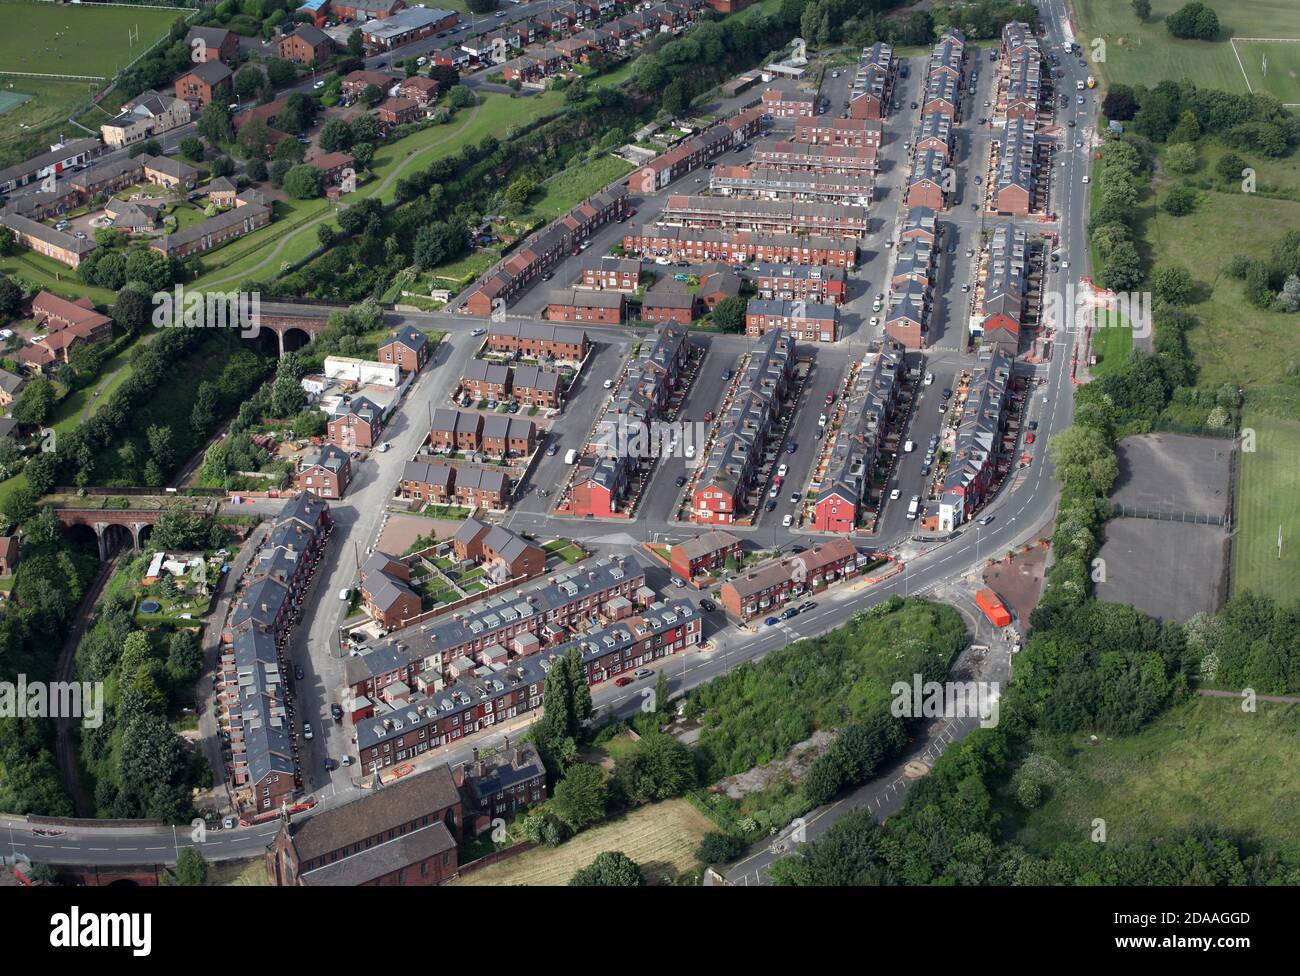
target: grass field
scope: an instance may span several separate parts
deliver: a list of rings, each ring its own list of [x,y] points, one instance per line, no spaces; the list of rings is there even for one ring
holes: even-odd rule
[[[1159,210],[1148,224],[1148,233],[1152,246],[1153,266],[1174,263],[1188,267],[1200,288],[1197,300],[1188,307],[1201,323],[1187,333],[1188,342],[1198,368],[1197,385],[1204,388],[1231,382],[1246,388],[1276,385],[1296,356],[1284,353],[1295,348],[1294,317],[1255,308],[1244,299],[1243,283],[1226,272],[1234,254],[1241,253],[1254,257],[1267,257],[1274,242],[1290,229],[1300,226],[1300,202],[1264,198],[1256,195],[1210,191],[1191,215],[1175,218]],[[1163,185],[1157,187],[1157,195],[1163,194]]]
[[[1247,839],[1276,846],[1292,843],[1300,826],[1300,794],[1293,788],[1294,742],[1300,731],[1300,707],[1260,703],[1257,713],[1243,713],[1237,701],[1197,698],[1168,712],[1137,735],[1104,740],[1091,747],[1083,736],[1067,745],[1068,757],[1061,760],[1068,772],[1064,782],[1042,807],[1009,823],[1011,839],[1039,855],[1049,854],[1059,843],[1089,839],[1094,817],[1106,820],[1107,843],[1130,842],[1165,835],[1169,830],[1210,823]]]
[[[103,4],[87,5],[64,5],[16,0],[0,0],[0,17],[12,28],[0,36],[0,72],[24,72],[97,76],[107,79],[140,55],[167,32],[174,21],[187,13],[181,9],[116,6]],[[132,31],[139,34],[132,40]]]
[[[99,83],[91,81],[67,81],[14,77],[0,78],[0,89],[9,94],[19,94],[31,96],[28,100],[0,115],[0,166],[7,166],[48,150],[50,142],[64,129],[70,129],[67,119],[91,99]],[[65,132],[70,138],[78,131]]]
[[[1254,431],[1256,451],[1242,453],[1237,506],[1237,533],[1234,549],[1233,592],[1250,589],[1269,594],[1280,600],[1293,601],[1300,592],[1300,509],[1295,502],[1300,496],[1300,421],[1283,419],[1248,411],[1243,418],[1243,427]],[[1282,532],[1282,559],[1278,559],[1277,543],[1279,526]]]
[[[1257,92],[1267,92],[1278,98],[1285,104],[1300,105],[1300,36],[1295,41],[1279,40],[1232,40],[1232,44],[1251,89]]]
[[[1244,93],[1249,89],[1240,63],[1227,39],[1231,36],[1267,38],[1300,38],[1300,6],[1292,0],[1216,0],[1211,4],[1220,18],[1223,40],[1211,42],[1174,39],[1164,23],[1166,16],[1183,6],[1185,0],[1152,0],[1152,16],[1146,24],[1138,21],[1128,0],[1076,0],[1079,39],[1086,52],[1091,38],[1102,37],[1106,42],[1106,61],[1095,68],[1107,82],[1153,86],[1161,80],[1190,81],[1200,86]],[[1254,57],[1256,74],[1250,78],[1257,91],[1269,91],[1284,101],[1296,101],[1284,95],[1295,90],[1296,81],[1286,75],[1286,64],[1293,66],[1300,52],[1278,51],[1284,45],[1268,45],[1270,65],[1268,79],[1258,78],[1259,58]]]
[[[531,209],[548,219],[555,219],[607,185],[635,168],[632,164],[616,156],[605,155],[588,162],[582,162],[572,166],[548,180],[543,184],[544,195]]]
[[[641,866],[649,883],[663,883],[698,865],[695,852],[704,835],[717,828],[685,799],[675,799],[639,808],[616,820],[585,831],[556,848],[539,847],[471,874],[455,883],[474,886],[565,885],[577,870],[588,865],[602,851],[621,851]]]

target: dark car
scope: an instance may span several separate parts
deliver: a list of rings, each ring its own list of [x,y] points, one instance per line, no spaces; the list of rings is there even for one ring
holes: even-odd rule
[[[332,758],[326,758],[324,761],[324,766],[326,770],[331,772],[338,769],[339,765],[338,761]]]
[[[686,482],[686,478],[683,476],[678,476],[675,480],[675,485],[679,488],[684,486]]]
[[[768,626],[773,626],[778,625],[779,621],[777,617],[772,616],[765,619],[765,624]]]
[[[708,613],[716,612],[718,606],[712,601],[706,598],[700,601],[700,605],[701,609]]]
[[[794,442],[790,442],[787,447],[787,453],[792,455],[797,452],[798,445]]]
[[[784,610],[780,615],[781,619],[786,620],[791,619],[799,614],[799,610],[797,607],[791,607]]]
[[[1035,432],[1038,428],[1038,421],[1035,420],[1028,423],[1028,429]]]
[[[777,505],[775,501],[770,501],[767,503],[766,510],[769,512],[776,510]]]
[[[341,707],[338,703],[331,703],[330,708],[331,715],[335,722],[341,722],[343,717],[343,711]]]
[[[952,391],[949,387],[942,390],[942,398],[947,399],[952,396]]]
[[[297,681],[302,681],[305,677],[304,669],[299,665],[294,665],[294,676]]]

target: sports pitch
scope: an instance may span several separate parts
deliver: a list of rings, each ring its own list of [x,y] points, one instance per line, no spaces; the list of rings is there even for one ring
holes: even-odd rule
[[[1271,94],[1286,104],[1300,107],[1300,37],[1288,40],[1278,39],[1235,38],[1230,42],[1236,54],[1250,91]]]
[[[182,9],[79,4],[58,5],[32,0],[0,0],[0,16],[8,28],[0,37],[0,73],[14,72],[110,78],[167,33],[172,23],[189,12]]]
[[[1106,82],[1153,86],[1163,80],[1190,82],[1203,87],[1242,93],[1249,91],[1270,94],[1285,103],[1300,103],[1300,4],[1293,0],[1212,0],[1222,26],[1221,39],[1211,42],[1175,39],[1168,32],[1164,19],[1184,4],[1185,0],[1152,0],[1152,17],[1145,23],[1138,21],[1129,0],[1076,0],[1077,32],[1086,52],[1091,38],[1105,39],[1105,62],[1094,66]]]

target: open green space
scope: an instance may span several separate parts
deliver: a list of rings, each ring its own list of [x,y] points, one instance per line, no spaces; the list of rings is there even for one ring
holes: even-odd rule
[[[1285,104],[1300,105],[1300,42],[1283,39],[1273,40],[1235,40],[1231,42],[1252,91],[1274,95]]]
[[[545,182],[543,186],[543,195],[531,208],[549,220],[555,219],[635,168],[630,162],[612,155],[605,155],[568,168]]]
[[[1294,743],[1300,731],[1300,706],[1260,703],[1256,713],[1243,712],[1238,700],[1198,698],[1169,710],[1136,735],[1104,739],[1090,745],[1087,736],[1039,742],[1039,749],[1058,762],[1063,771],[1047,802],[1027,815],[1012,802],[1008,839],[1039,855],[1048,855],[1061,843],[1090,839],[1096,818],[1105,820],[1108,844],[1135,842],[1167,836],[1173,830],[1211,823],[1246,840],[1274,847],[1292,844],[1300,825],[1300,796],[1293,787]]]
[[[0,272],[24,282],[32,289],[45,289],[64,297],[88,297],[98,304],[111,305],[115,300],[115,293],[111,290],[86,284],[80,280],[75,271],[52,259],[25,249],[18,249],[12,254],[0,256]]]
[[[1120,369],[1127,360],[1133,345],[1131,326],[1119,326],[1094,329],[1091,336],[1091,352],[1097,359],[1096,365],[1090,367],[1091,376],[1099,377]]]
[[[8,166],[48,150],[50,142],[56,140],[60,131],[69,129],[68,118],[91,99],[100,83],[93,81],[66,81],[13,76],[0,77],[0,90],[8,94],[32,96],[25,101],[0,115],[0,166]],[[79,133],[75,129],[64,134],[70,138]]]
[[[1253,451],[1243,450],[1240,456],[1241,467],[1237,505],[1237,530],[1234,549],[1234,592],[1253,590],[1269,594],[1280,600],[1294,600],[1300,592],[1300,468],[1300,421],[1278,418],[1248,410],[1243,418],[1243,431],[1253,439]],[[1279,530],[1282,542],[1279,559]]]
[[[146,51],[169,30],[172,23],[186,15],[188,11],[176,8],[98,4],[70,5],[0,0],[0,17],[10,28],[0,35],[0,72],[22,72],[85,75],[108,79]]]
[[[1228,37],[1300,38],[1300,7],[1291,0],[1216,0],[1211,4],[1220,18],[1222,41],[1179,40],[1169,35],[1164,19],[1185,4],[1185,0],[1152,0],[1152,15],[1146,23],[1138,21],[1129,0],[1076,0],[1078,39],[1090,58],[1090,40],[1100,37],[1106,41],[1105,61],[1094,67],[1107,82],[1153,87],[1161,80],[1188,81],[1203,87],[1242,93],[1248,91],[1246,78]],[[1295,83],[1287,77],[1282,63],[1275,69],[1272,65],[1262,87],[1252,75],[1251,82],[1258,91],[1265,90],[1288,102],[1283,96]],[[1288,62],[1295,56],[1284,52],[1278,56],[1280,62]],[[1284,45],[1268,45],[1271,62],[1275,51]]]
[[[1158,210],[1148,225],[1154,266],[1178,263],[1190,270],[1200,288],[1188,309],[1200,322],[1186,334],[1198,369],[1197,386],[1212,389],[1227,381],[1248,389],[1280,383],[1294,357],[1279,354],[1279,350],[1295,349],[1295,317],[1256,308],[1245,299],[1243,282],[1231,277],[1227,270],[1235,253],[1266,259],[1273,244],[1289,230],[1300,227],[1300,202],[1264,198],[1256,194],[1208,192],[1192,214],[1176,218]],[[1164,190],[1158,183],[1157,196]]]

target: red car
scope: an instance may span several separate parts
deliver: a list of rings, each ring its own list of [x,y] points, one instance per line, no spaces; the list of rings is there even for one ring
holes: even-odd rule
[[[825,398],[825,403],[827,406],[831,405],[834,401],[834,393],[828,393]]]
[[[713,417],[713,411],[706,411],[703,418],[704,422],[708,423],[712,421]]]
[[[629,676],[622,676],[616,679],[616,686],[621,687],[631,684],[634,679]]]
[[[1025,440],[1025,444],[1033,444],[1036,439],[1036,434],[1032,431],[1027,433]]]

